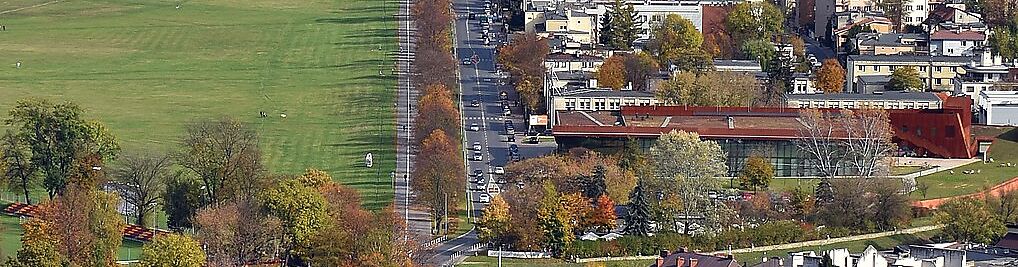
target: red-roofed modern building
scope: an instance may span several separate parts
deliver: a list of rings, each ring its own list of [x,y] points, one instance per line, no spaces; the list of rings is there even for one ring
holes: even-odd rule
[[[757,154],[771,159],[778,176],[811,176],[815,172],[795,143],[799,139],[799,108],[699,107],[669,106],[625,106],[618,112],[597,112],[559,111],[553,131],[560,150],[566,150],[576,147],[610,150],[620,148],[631,138],[645,149],[649,148],[660,134],[674,130],[698,133],[702,139],[717,141],[728,156],[729,176],[740,172],[746,157]],[[938,109],[888,109],[890,121],[894,130],[894,140],[900,149],[896,154],[949,158],[973,158],[978,148],[971,134],[971,100],[966,97],[950,97],[942,95],[942,107]]]
[[[939,30],[930,35],[930,50],[933,55],[948,56],[971,56],[976,54],[975,49],[984,45],[987,36],[982,33],[974,31],[961,31]]]

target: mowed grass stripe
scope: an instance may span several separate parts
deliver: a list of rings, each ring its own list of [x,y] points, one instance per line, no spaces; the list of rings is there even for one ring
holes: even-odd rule
[[[118,137],[126,151],[147,150],[172,151],[186,124],[195,120],[231,116],[254,125],[260,135],[267,165],[276,173],[298,173],[309,167],[329,171],[337,181],[359,188],[368,208],[379,209],[391,202],[392,193],[387,173],[394,168],[394,119],[391,107],[394,97],[395,80],[387,76],[392,64],[384,52],[395,49],[395,25],[389,13],[395,12],[395,4],[390,2],[386,11],[379,0],[320,0],[302,1],[280,0],[224,0],[184,1],[179,10],[174,2],[150,0],[93,0],[67,2],[5,15],[8,31],[0,33],[0,55],[25,62],[21,70],[13,69],[13,62],[0,62],[0,110],[7,111],[17,99],[33,96],[73,101],[83,106],[90,117],[103,120]],[[370,151],[374,153],[377,171],[363,167],[363,154]],[[257,118],[259,110],[269,112],[269,118]],[[387,75],[380,78],[378,71],[384,69]],[[16,0],[21,5],[35,0]],[[285,110],[287,118],[278,117]]]

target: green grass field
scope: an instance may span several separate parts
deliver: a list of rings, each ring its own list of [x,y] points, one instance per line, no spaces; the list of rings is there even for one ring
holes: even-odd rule
[[[996,162],[992,163],[975,162],[954,169],[954,175],[947,171],[943,171],[917,178],[917,183],[927,183],[930,188],[925,197],[917,191],[910,196],[917,199],[931,199],[962,195],[978,192],[1018,176],[1018,167],[1000,167],[999,164],[1009,162],[1013,164],[1018,164],[1018,142],[998,137],[990,148],[989,155]],[[963,170],[980,170],[979,174],[963,174]]]
[[[250,123],[259,133],[267,165],[275,173],[297,173],[308,167],[326,170],[338,181],[359,188],[368,208],[377,209],[391,202],[392,194],[388,173],[394,168],[394,116],[395,80],[390,71],[394,63],[386,56],[395,49],[395,2],[374,0],[205,0],[201,1],[111,0],[64,1],[33,7],[48,0],[0,0],[0,21],[8,29],[0,33],[0,118],[7,118],[7,112],[19,98],[35,97],[72,101],[87,109],[87,117],[103,121],[118,138],[125,151],[151,150],[172,151],[187,122],[229,116]],[[364,168],[362,160],[366,152],[373,152],[377,170]],[[271,116],[260,119],[259,111],[266,111]],[[19,60],[23,63],[19,70],[14,65]]]

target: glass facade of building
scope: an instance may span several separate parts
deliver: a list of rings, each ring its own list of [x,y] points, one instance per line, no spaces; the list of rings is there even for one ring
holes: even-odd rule
[[[728,176],[738,176],[749,157],[755,155],[769,159],[774,167],[776,176],[787,177],[818,176],[817,172],[808,161],[808,156],[800,150],[792,140],[758,140],[736,139],[719,139],[714,141],[718,143],[727,155]],[[557,136],[556,140],[561,151],[566,151],[573,148],[581,147],[612,154],[622,148],[629,139],[618,137],[601,137],[597,138],[583,137],[569,137]],[[646,152],[654,143],[657,138],[649,138],[642,137],[633,139]]]

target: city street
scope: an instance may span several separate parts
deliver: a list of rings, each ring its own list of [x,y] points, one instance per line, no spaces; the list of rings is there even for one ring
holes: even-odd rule
[[[468,183],[468,195],[471,202],[468,206],[471,220],[480,215],[486,203],[479,202],[481,196],[486,191],[477,189],[479,185],[490,190],[501,185],[495,183],[500,175],[494,173],[496,167],[505,166],[509,160],[509,146],[516,143],[523,158],[534,157],[554,152],[554,143],[544,143],[539,145],[521,144],[526,127],[521,107],[510,105],[511,115],[505,116],[499,94],[503,91],[507,92],[509,101],[516,99],[515,94],[510,86],[500,86],[496,68],[496,45],[505,38],[502,21],[493,21],[486,26],[482,25],[482,16],[485,12],[485,2],[481,0],[459,0],[454,2],[454,8],[456,15],[456,59],[460,65],[461,113],[464,132],[464,143],[467,173],[463,174],[465,179],[477,169],[483,173],[480,183]],[[430,262],[438,264],[451,264],[462,260],[455,256],[467,251],[478,242],[475,230],[458,238],[454,238],[441,244],[432,251],[436,254]],[[508,142],[505,120],[511,120],[516,129],[515,142]],[[487,46],[484,39],[486,29],[490,37]],[[475,142],[480,144],[480,150],[474,150]],[[480,153],[480,160],[473,159],[476,153]],[[474,19],[469,18],[471,13],[475,15]],[[476,131],[471,128],[476,124]]]

